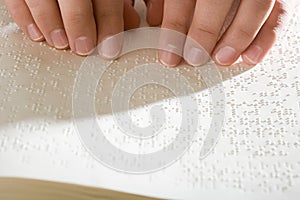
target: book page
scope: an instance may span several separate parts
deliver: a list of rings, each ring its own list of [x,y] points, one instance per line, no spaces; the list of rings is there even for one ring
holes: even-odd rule
[[[79,71],[86,58],[77,56],[69,51],[59,51],[49,47],[43,43],[33,43],[17,28],[1,1],[0,9],[0,177],[17,177],[70,183],[115,190],[154,197],[172,199],[224,198],[261,199],[296,199],[300,194],[300,67],[299,63],[300,23],[299,5],[295,6],[276,44],[262,63],[252,68],[239,63],[229,68],[219,67],[225,98],[224,121],[217,144],[205,158],[201,157],[201,147],[211,123],[211,100],[209,88],[201,78],[195,76],[196,70],[188,66],[181,66],[179,70],[188,80],[196,93],[186,95],[194,95],[198,98],[199,120],[196,135],[187,151],[171,163],[158,170],[136,174],[113,168],[98,160],[83,144],[74,122],[72,105],[74,85]],[[110,106],[110,97],[115,85],[125,73],[135,66],[150,63],[158,63],[156,50],[143,49],[125,55],[113,62],[110,69],[99,83],[95,96],[96,120],[110,143],[125,152],[133,154],[140,151],[145,155],[164,149],[164,144],[175,139],[174,131],[178,123],[176,115],[179,111],[176,99],[172,93],[164,87],[149,85],[136,91],[131,99],[130,106],[132,118],[143,127],[151,124],[149,109],[160,104],[164,109],[167,119],[175,119],[162,129],[164,135],[159,139],[151,138],[141,146],[128,136],[119,134],[116,127],[112,124],[113,118]],[[145,8],[138,4],[141,13],[145,13]]]

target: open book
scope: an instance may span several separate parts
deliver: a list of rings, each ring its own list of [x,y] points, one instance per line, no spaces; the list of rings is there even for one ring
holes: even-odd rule
[[[297,199],[300,194],[300,136],[300,79],[299,50],[300,39],[299,35],[300,17],[299,12],[293,15],[275,46],[264,62],[253,68],[238,64],[230,68],[219,68],[223,81],[225,96],[225,118],[218,143],[206,158],[201,158],[200,151],[207,131],[210,125],[210,105],[211,101],[209,89],[200,77],[196,77],[192,67],[180,66],[179,71],[186,76],[194,89],[199,102],[199,124],[198,131],[189,149],[172,163],[158,170],[135,174],[120,170],[101,162],[82,144],[73,121],[72,98],[74,85],[79,69],[85,59],[74,55],[68,51],[58,51],[50,48],[44,44],[33,43],[26,38],[9,17],[8,13],[1,2],[0,7],[0,199],[141,199],[161,198],[166,199],[214,199],[218,198],[265,199]],[[110,124],[112,113],[108,105],[113,87],[123,75],[134,66],[157,61],[156,51],[144,49],[126,55],[113,63],[111,68],[100,82],[95,95],[95,108],[97,112],[97,120],[102,127],[105,133],[116,133],[106,135],[110,143],[129,153],[136,153],[142,149],[134,141],[111,130],[116,127]],[[149,125],[149,107],[163,105],[166,115],[172,117],[178,110],[176,102],[170,91],[163,87],[151,85],[136,91],[131,99],[132,118],[143,126]],[[145,143],[145,154],[160,150],[165,144],[154,141]],[[162,142],[174,139],[172,134],[164,134]],[[162,131],[174,128],[177,124],[164,127]]]
[[[92,187],[81,186],[79,185],[37,180],[16,178],[15,178],[0,178],[0,198],[7,200],[28,200],[49,199],[54,200],[58,199],[71,200],[80,200],[84,199],[89,200],[106,200],[110,199],[127,200],[129,199],[134,200],[150,200],[155,198],[146,197],[110,190]]]

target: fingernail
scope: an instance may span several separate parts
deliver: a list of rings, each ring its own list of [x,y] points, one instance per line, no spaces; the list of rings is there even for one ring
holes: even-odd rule
[[[114,59],[120,54],[121,50],[121,42],[115,37],[117,36],[112,36],[114,37],[109,37],[102,41],[99,47],[99,54],[103,57],[107,59]]]
[[[176,55],[172,53],[164,51],[163,50],[160,54],[160,59],[159,59],[162,64],[168,67],[174,67],[178,65],[180,61],[180,58]]]
[[[33,41],[39,41],[43,39],[43,35],[36,25],[35,24],[31,24],[27,26],[27,30],[30,37]]]
[[[263,50],[260,46],[256,45],[252,45],[254,46],[251,46],[243,56],[243,60],[248,64],[255,65],[259,63],[260,62],[263,51]]]
[[[77,54],[85,56],[85,55],[89,55],[92,52],[94,48],[94,44],[92,40],[87,37],[83,36],[78,38],[75,40],[75,50]]]
[[[193,66],[200,66],[208,62],[209,58],[208,54],[204,51],[201,49],[193,47],[193,48],[188,49],[187,52],[183,53],[185,54],[184,56],[188,64],[192,65]]]
[[[160,33],[159,43],[159,47],[158,48],[160,49],[159,54],[159,61],[164,65],[170,67],[174,67],[180,64],[182,55],[183,55],[185,42],[186,40],[186,35],[184,34],[179,34],[178,32],[167,29],[163,29]]]
[[[237,52],[234,48],[227,46],[222,48],[216,53],[215,58],[218,63],[218,64],[223,65],[229,65],[233,63],[237,56]]]
[[[50,35],[53,43],[55,47],[55,48],[59,49],[63,49],[67,48],[69,44],[68,45],[68,41],[65,31],[62,29],[57,29],[53,31],[52,31]]]

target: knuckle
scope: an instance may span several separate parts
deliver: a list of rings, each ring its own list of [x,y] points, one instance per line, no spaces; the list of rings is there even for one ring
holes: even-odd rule
[[[81,23],[85,20],[82,20],[88,17],[87,16],[85,13],[78,9],[75,9],[71,11],[70,12],[65,14],[65,18],[64,16],[67,26],[71,26],[79,24],[83,24]]]
[[[122,16],[117,13],[113,12],[102,12],[100,13],[99,13],[97,17],[100,19],[105,21],[106,20],[114,20],[114,19],[118,20],[122,19]]]
[[[124,8],[119,5],[117,1],[112,1],[110,5],[106,7],[102,7],[102,8],[97,11],[99,12],[95,12],[95,16],[96,15],[98,19],[115,19],[117,18],[118,20],[123,19],[123,12],[119,12]]]
[[[168,29],[169,28],[177,30],[184,31],[188,30],[188,25],[184,22],[186,21],[181,20],[177,20],[171,19],[173,20],[166,20],[166,23],[165,23]]]
[[[251,30],[247,29],[249,28],[244,27],[240,27],[236,29],[236,34],[234,35],[240,38],[247,38],[245,39],[249,38],[253,38],[255,34],[255,32]]]
[[[216,29],[215,30],[213,26],[198,25],[194,28],[196,33],[196,34],[205,35],[207,37],[214,38],[218,37],[218,31]]]
[[[48,21],[49,17],[45,12],[44,12],[39,11],[35,12],[34,16],[35,14],[35,18],[36,18],[39,20],[37,21],[44,22]]]
[[[26,0],[26,3],[29,8],[30,11],[35,17],[36,18],[42,21],[47,20],[48,16],[46,12],[45,13],[43,9],[41,9],[41,4],[39,0]]]

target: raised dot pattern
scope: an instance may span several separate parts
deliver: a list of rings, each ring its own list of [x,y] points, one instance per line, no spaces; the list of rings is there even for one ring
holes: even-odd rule
[[[0,12],[0,176],[12,176],[31,177],[61,181],[68,181],[96,186],[110,187],[138,193],[167,197],[196,199],[201,194],[208,197],[231,193],[233,197],[238,196],[247,199],[260,195],[268,199],[281,199],[281,195],[296,197],[300,184],[300,64],[299,50],[300,37],[299,33],[300,19],[299,13],[293,14],[275,46],[263,63],[253,68],[238,64],[230,68],[220,68],[224,82],[226,98],[226,117],[220,140],[211,155],[203,160],[199,159],[199,151],[203,138],[199,135],[187,153],[171,167],[152,174],[136,176],[127,175],[109,170],[96,161],[81,145],[72,121],[72,92],[75,79],[83,58],[74,55],[68,51],[57,51],[45,45],[31,42],[24,36],[8,16],[8,13],[1,2]],[[96,109],[99,116],[112,114],[109,106],[112,89],[118,78],[135,65],[157,62],[157,56],[155,50],[142,50],[125,56],[114,62],[99,85],[96,95]],[[168,98],[172,98],[170,91],[157,85],[149,85],[136,91],[130,102],[131,108],[136,108],[160,101],[164,101],[165,111],[174,112],[177,108],[168,103]],[[209,94],[205,88],[205,83],[193,76],[193,68],[185,66],[178,69],[198,92],[199,104],[204,106],[198,111],[209,117]],[[126,139],[116,136],[113,143],[121,145],[126,144]],[[150,123],[147,119],[134,116],[137,124]],[[199,130],[205,131],[208,127],[200,125]]]

